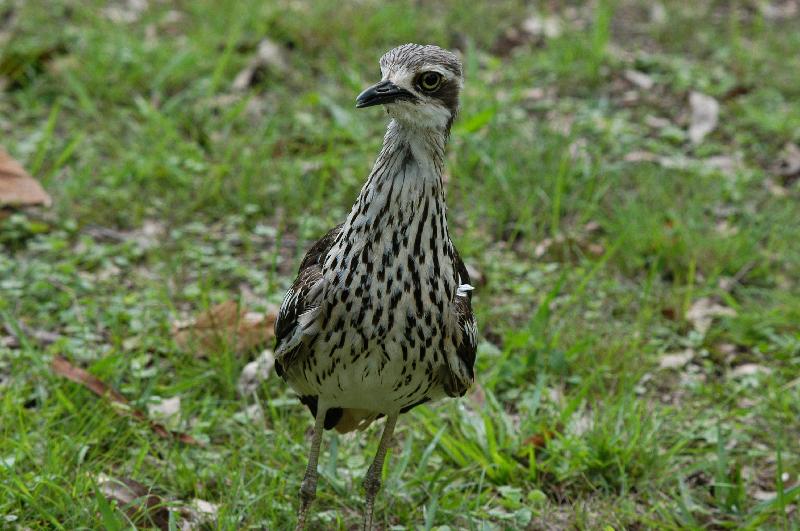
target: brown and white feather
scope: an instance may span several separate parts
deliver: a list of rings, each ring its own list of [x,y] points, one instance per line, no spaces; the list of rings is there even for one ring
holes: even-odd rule
[[[331,230],[310,249],[301,263],[298,277],[287,292],[276,323],[276,369],[314,414],[321,401],[328,410],[324,427],[342,430],[362,429],[378,416],[402,413],[423,402],[464,394],[472,382],[478,331],[472,311],[470,277],[449,236],[442,178],[450,126],[458,109],[458,92],[461,86],[461,65],[451,53],[432,46],[405,45],[387,53],[380,61],[384,78],[408,81],[420,70],[435,68],[447,75],[440,94],[419,96],[419,102],[405,102],[389,106],[390,122],[376,163],[344,223]]]

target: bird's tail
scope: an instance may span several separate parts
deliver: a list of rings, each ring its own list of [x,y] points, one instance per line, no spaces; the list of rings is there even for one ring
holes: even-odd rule
[[[378,418],[380,414],[373,411],[362,409],[352,409],[344,409],[341,417],[335,428],[338,432],[342,434],[357,430],[361,431],[368,427],[372,422]]]

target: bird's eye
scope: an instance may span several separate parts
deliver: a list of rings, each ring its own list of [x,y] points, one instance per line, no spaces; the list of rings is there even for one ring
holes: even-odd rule
[[[433,91],[439,88],[441,84],[442,80],[441,74],[434,72],[428,72],[423,74],[420,79],[420,86],[423,90],[428,91]]]

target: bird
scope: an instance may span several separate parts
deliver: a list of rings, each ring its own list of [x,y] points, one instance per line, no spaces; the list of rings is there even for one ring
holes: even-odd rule
[[[356,97],[356,109],[382,105],[390,118],[379,155],[345,221],[332,229],[309,248],[300,265],[298,275],[285,296],[275,323],[275,365],[277,374],[288,383],[315,419],[310,452],[300,490],[296,529],[303,529],[317,486],[317,467],[323,431],[333,429],[341,433],[364,429],[377,419],[386,418],[376,455],[364,478],[365,504],[362,529],[372,529],[375,499],[380,488],[383,464],[399,416],[422,403],[464,395],[473,382],[478,330],[471,304],[472,290],[468,271],[451,240],[447,224],[444,184],[445,150],[458,109],[463,80],[462,65],[456,54],[434,45],[403,44],[386,52],[380,59],[381,80]]]

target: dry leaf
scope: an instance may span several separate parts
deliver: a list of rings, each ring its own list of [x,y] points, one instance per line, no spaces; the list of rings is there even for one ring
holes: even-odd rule
[[[522,95],[525,100],[534,101],[538,101],[544,99],[546,95],[545,89],[541,87],[533,87],[522,92]]]
[[[738,315],[735,310],[717,303],[709,298],[700,298],[693,303],[686,314],[686,318],[692,325],[695,330],[704,335],[709,329],[712,323],[714,317],[726,316],[731,317]]]
[[[768,501],[775,500],[778,496],[777,492],[773,491],[767,491],[760,489],[758,489],[753,492],[752,496],[755,500],[760,501]]]
[[[260,384],[268,378],[274,366],[275,362],[274,353],[270,350],[264,350],[256,360],[247,364],[242,371],[237,386],[240,395],[244,396],[250,394],[256,390]]]
[[[788,196],[789,192],[785,187],[777,183],[771,178],[766,178],[764,181],[765,186],[770,193],[772,195],[776,197],[784,197]]]
[[[197,355],[206,356],[224,349],[229,344],[236,354],[243,354],[257,347],[266,345],[273,339],[276,314],[272,312],[266,314],[246,311],[233,301],[226,301],[215,306],[186,322],[177,322],[173,324],[173,337],[177,345],[184,350],[195,349]]]
[[[185,519],[181,524],[180,529],[188,531],[201,528],[207,524],[211,524],[216,521],[217,515],[219,509],[218,505],[204,500],[195,498],[191,501],[189,505],[181,510],[181,514]]]
[[[654,82],[652,78],[646,74],[642,72],[635,70],[629,69],[624,72],[625,79],[637,87],[644,90],[650,90],[654,86]]]
[[[569,421],[568,431],[573,434],[579,437],[591,431],[594,426],[594,419],[589,411],[583,409],[583,411],[573,414]]]
[[[725,237],[729,237],[738,234],[739,228],[735,226],[730,224],[727,220],[722,220],[715,225],[715,230],[720,236]]]
[[[517,47],[527,44],[541,44],[547,39],[558,37],[562,32],[562,23],[558,18],[552,17],[544,17],[537,15],[532,15],[519,24],[509,28],[501,35],[497,39],[492,47],[492,52],[497,55],[502,56],[507,56]]]
[[[654,24],[662,24],[666,23],[668,18],[668,14],[666,9],[662,3],[658,1],[654,1],[650,3],[650,21]]]
[[[149,488],[134,480],[128,478],[116,479],[102,474],[97,478],[100,491],[106,499],[117,503],[118,507],[125,512],[132,522],[138,526],[145,525],[165,530],[169,528],[169,510],[162,498],[151,493]]]
[[[538,15],[532,15],[522,22],[520,29],[532,38],[538,37],[555,38],[561,35],[562,32],[561,21],[557,18],[550,16],[542,17]]]
[[[650,127],[658,130],[665,129],[673,124],[666,118],[648,114],[644,119],[644,123]]]
[[[679,369],[683,367],[691,361],[695,354],[694,349],[686,349],[685,351],[662,355],[659,361],[659,367],[662,369]]]
[[[129,23],[133,23],[139,20],[148,7],[148,0],[126,0],[107,6],[101,12],[111,21],[118,24]]]
[[[147,423],[153,432],[160,437],[168,439],[176,439],[186,444],[201,445],[201,443],[188,434],[170,431],[161,424],[149,420],[145,414],[138,410],[131,408],[127,399],[121,394],[90,373],[83,369],[74,366],[64,358],[56,355],[53,359],[51,365],[53,372],[57,374],[82,385],[96,394],[122,407],[114,408],[118,413],[131,416],[136,419]]]
[[[689,99],[691,110],[691,117],[688,135],[693,144],[699,144],[705,137],[716,128],[718,122],[719,104],[713,97],[697,92],[691,92]]]
[[[743,166],[741,153],[737,153],[733,155],[721,155],[709,157],[703,160],[702,162],[706,167],[714,169],[724,173],[732,173],[736,171],[741,170]]]
[[[628,153],[624,157],[625,162],[652,162],[657,163],[661,160],[660,156],[654,153],[645,151],[635,151]]]
[[[259,44],[255,55],[244,69],[237,74],[232,84],[233,91],[243,91],[257,84],[261,79],[266,71],[270,69],[278,73],[282,73],[288,70],[288,66],[284,54],[283,48],[274,42],[268,39],[264,39]]]
[[[167,424],[175,422],[179,419],[181,406],[181,399],[179,395],[171,398],[162,399],[157,403],[147,405],[148,413],[151,418],[157,419]]]
[[[546,429],[541,433],[537,433],[528,437],[523,441],[522,446],[531,446],[537,449],[541,449],[546,447],[548,441],[557,436],[559,434],[555,431]]]
[[[167,229],[164,223],[156,220],[145,220],[140,228],[134,230],[126,231],[119,230],[112,228],[92,225],[84,227],[82,232],[97,240],[117,242],[124,242],[131,241],[136,243],[142,250],[146,251],[157,246],[166,233]]]
[[[20,164],[16,161],[4,150],[0,147],[0,205],[27,206],[42,205],[48,207],[52,204],[52,200],[37,181],[26,172]]]
[[[559,234],[552,238],[548,237],[541,240],[534,248],[533,253],[535,258],[540,259],[545,258],[558,261],[564,261],[575,257],[579,253],[596,257],[602,256],[606,251],[605,247],[600,243],[592,240],[597,236],[598,231],[592,228],[591,224],[567,235]]]
[[[17,322],[16,325],[20,331],[24,333],[28,337],[34,340],[41,345],[46,346],[54,343],[64,338],[61,335],[44,330],[39,330],[31,328],[21,322]],[[16,339],[16,344],[20,344],[20,339],[17,335],[16,329],[9,324],[11,323],[5,323],[4,327],[7,332]]]
[[[748,363],[735,367],[730,373],[730,377],[736,378],[761,374],[769,374],[773,371],[769,368],[758,364],[752,363]]]
[[[542,258],[549,250],[553,244],[554,240],[548,237],[549,238],[545,238],[538,243],[534,249],[534,256],[537,258]]]
[[[783,0],[785,1],[767,2],[760,2],[756,4],[760,9],[765,18],[769,20],[776,20],[789,19],[797,15],[800,10],[800,4],[795,0]]]

